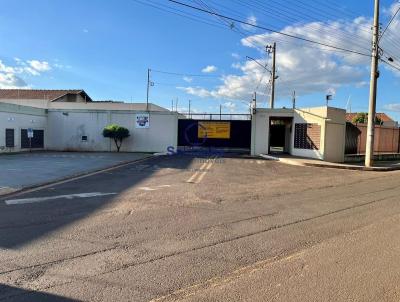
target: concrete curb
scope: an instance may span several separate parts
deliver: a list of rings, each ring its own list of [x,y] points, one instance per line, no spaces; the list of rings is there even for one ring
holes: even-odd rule
[[[17,196],[22,194],[31,192],[46,188],[52,186],[65,183],[94,175],[119,168],[151,159],[160,156],[155,154],[154,155],[150,155],[146,157],[138,159],[125,161],[106,167],[101,168],[94,170],[89,171],[75,174],[64,177],[47,182],[25,187],[3,194],[0,193],[0,201],[11,196]]]
[[[377,172],[385,172],[396,171],[400,170],[400,166],[380,167],[369,167],[350,165],[345,165],[330,163],[331,164],[319,163],[315,163],[305,162],[293,160],[286,158],[281,158],[268,155],[260,155],[260,157],[270,160],[277,161],[286,164],[296,166],[310,167],[327,168],[331,169],[352,170],[360,171]]]

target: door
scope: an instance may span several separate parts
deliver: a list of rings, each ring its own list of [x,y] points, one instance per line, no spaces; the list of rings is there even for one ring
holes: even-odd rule
[[[44,148],[44,130],[33,130],[33,138],[31,139],[31,143],[30,145],[30,140],[28,137],[28,133],[27,129],[21,129],[21,148],[24,149],[30,149],[28,148],[36,149],[40,149]]]

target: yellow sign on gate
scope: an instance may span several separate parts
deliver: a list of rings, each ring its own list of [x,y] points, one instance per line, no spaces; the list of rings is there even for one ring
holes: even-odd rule
[[[198,138],[222,139],[230,139],[231,129],[231,123],[229,122],[198,122]]]

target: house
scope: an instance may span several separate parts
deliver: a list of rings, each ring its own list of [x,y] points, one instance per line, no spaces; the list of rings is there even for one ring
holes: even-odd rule
[[[385,113],[376,113],[376,115],[382,122],[382,126],[389,127],[398,128],[398,122],[395,121]],[[346,113],[346,121],[352,123],[353,123],[354,118],[360,113]]]
[[[145,103],[128,103],[108,101],[93,101],[91,97],[82,89],[64,90],[46,90],[24,89],[0,89],[0,102],[5,103],[32,107],[44,109],[82,109],[105,110],[123,110],[150,111],[169,112],[168,109],[149,103],[148,105]]]

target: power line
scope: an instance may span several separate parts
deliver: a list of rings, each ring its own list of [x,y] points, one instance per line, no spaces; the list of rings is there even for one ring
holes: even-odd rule
[[[282,4],[277,5],[277,1],[271,0],[266,7],[261,3],[250,4],[248,0],[244,1],[240,0],[232,0],[237,3],[237,4],[258,12],[268,17],[268,19],[275,19],[279,21],[283,24],[286,22],[295,23],[301,22],[307,14],[303,11],[297,11],[290,7]],[[314,32],[317,34],[325,34],[325,36],[334,37],[349,42],[353,45],[368,52],[370,51],[365,45],[367,44],[365,38],[355,33],[350,33],[350,35],[340,30],[335,30],[328,33],[328,36],[324,31],[324,27],[319,26],[325,21],[316,22],[312,16],[310,16],[310,23],[306,25],[308,33]],[[219,7],[221,12],[240,19],[244,18],[239,12],[222,4],[209,0],[215,5]],[[210,11],[215,12],[215,10],[210,9]],[[307,12],[310,12],[309,6]],[[286,21],[282,21],[283,18]],[[266,26],[272,26],[267,24]],[[255,33],[251,33],[252,36]],[[364,29],[359,28],[360,30]],[[263,24],[259,24],[264,26]]]
[[[400,71],[400,67],[398,67],[391,63],[381,58],[381,61],[385,63],[394,69],[398,71]]]
[[[356,51],[336,46],[327,44],[309,39],[282,32],[277,30],[253,24],[245,21],[230,17],[201,8],[184,3],[174,0],[166,0],[168,1],[182,6],[209,14],[229,20],[245,25],[264,30],[291,38],[300,40],[318,45],[328,47],[334,49],[351,53],[360,55],[361,56],[371,57],[371,55]]]
[[[258,46],[251,41],[247,35],[238,29],[232,26],[229,22],[224,19],[219,17],[219,18],[223,25],[227,26],[233,31],[237,33],[243,37],[247,41],[257,49],[258,49]],[[208,9],[211,11],[216,12],[214,11],[213,11],[212,7],[211,7],[201,0],[199,0],[199,3],[203,8]]]
[[[381,39],[384,35],[392,23],[393,22],[400,11],[400,5],[397,10],[393,16],[392,17],[388,24],[382,33],[379,39],[380,42]]]
[[[148,0],[150,3],[139,1],[141,0],[132,0],[143,5],[151,7],[161,11],[176,15],[193,21],[209,25],[218,28],[222,29],[226,29],[227,28],[223,27],[216,22],[214,22],[210,20],[205,21],[205,20],[199,17],[180,10],[176,9],[176,11],[171,11],[169,7],[165,5],[157,3],[154,3],[149,0]]]
[[[191,74],[181,73],[165,71],[157,70],[152,69],[152,73],[153,72],[164,74],[180,76],[195,77],[215,78],[220,78],[223,76],[221,75],[209,75],[195,74]]]
[[[296,10],[291,7],[281,3],[275,0],[270,0],[267,7],[262,1],[253,0],[254,4],[248,4],[249,1],[237,0],[234,1],[250,8],[255,7],[264,13],[271,15],[272,18],[278,19],[278,16],[283,16],[292,23],[301,22],[307,18],[310,20],[310,24],[308,24],[307,29],[317,32],[321,30],[318,27],[318,25],[314,24],[316,21],[325,23],[326,21],[320,17],[314,17],[308,13],[312,12],[313,6],[307,3],[307,6],[303,6],[304,9]],[[330,34],[333,36],[341,36],[345,39],[349,38],[348,36],[344,35],[340,32]],[[360,37],[353,34],[351,37],[353,44],[355,38],[359,39]],[[301,6],[301,3],[296,2],[297,6]],[[328,16],[327,19],[332,19],[332,17]],[[321,13],[320,8],[317,12]],[[370,33],[370,31],[367,32]]]

